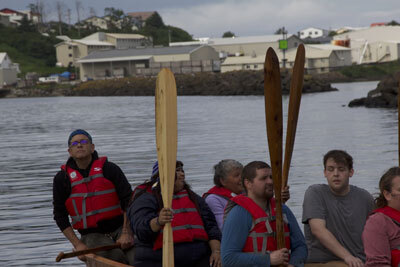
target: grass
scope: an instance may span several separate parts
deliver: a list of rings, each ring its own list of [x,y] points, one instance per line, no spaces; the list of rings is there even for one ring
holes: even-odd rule
[[[20,68],[21,72],[18,76],[20,77],[24,77],[26,73],[31,72],[35,72],[42,76],[47,76],[54,73],[61,73],[67,70],[67,68],[63,68],[54,66],[54,67],[46,65],[45,60],[38,59],[27,55],[22,53],[13,47],[3,43],[0,43],[0,52],[6,52],[11,59],[13,63],[18,63]]]
[[[355,65],[344,67],[337,71],[348,77],[355,80],[362,79],[371,80],[382,79],[384,76],[393,74],[400,71],[400,61],[395,61],[375,64]]]

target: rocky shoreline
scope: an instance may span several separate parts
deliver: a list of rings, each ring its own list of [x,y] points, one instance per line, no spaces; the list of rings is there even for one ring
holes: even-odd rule
[[[364,106],[370,108],[397,108],[397,99],[399,88],[400,76],[400,72],[392,75],[387,76],[381,80],[378,84],[376,89],[369,91],[366,97],[355,99],[349,102],[348,107],[355,107]]]
[[[64,85],[62,86],[58,85],[42,87],[23,88],[23,89],[12,88],[0,90],[0,97],[37,97],[60,96],[154,96],[156,77],[131,77],[126,78],[103,80],[91,81],[72,86]],[[207,73],[185,74],[175,76],[176,80],[178,95],[263,95],[264,91],[264,84],[263,86],[264,75],[263,71],[235,71],[224,73]],[[316,76],[304,75],[303,93],[307,93],[324,92],[337,90],[336,88],[332,88],[330,82],[347,81],[345,76],[341,76],[338,74],[327,74]],[[290,89],[291,72],[287,71],[281,72],[282,88],[282,94],[288,94]]]

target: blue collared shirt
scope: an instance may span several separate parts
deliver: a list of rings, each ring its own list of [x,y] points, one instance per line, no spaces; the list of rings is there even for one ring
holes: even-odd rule
[[[252,215],[242,207],[237,204],[229,213],[224,223],[222,235],[221,252],[222,263],[224,267],[229,266],[235,267],[240,266],[270,266],[270,259],[269,254],[244,253],[242,250],[244,246],[250,230],[252,226]],[[290,233],[291,251],[289,264],[298,267],[303,267],[307,257],[307,248],[304,236],[297,222],[295,217],[291,211],[286,205],[282,205],[282,211],[287,217],[289,223]]]

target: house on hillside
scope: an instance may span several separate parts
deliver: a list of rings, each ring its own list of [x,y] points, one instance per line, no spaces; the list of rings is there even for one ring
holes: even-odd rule
[[[154,14],[155,14],[155,11],[152,11],[148,12],[130,12],[126,14],[134,19],[133,20],[134,24],[140,28],[145,26],[145,21]]]
[[[299,36],[301,39],[312,38],[316,38],[327,37],[329,34],[329,30],[322,29],[318,28],[310,27],[305,29],[304,29],[299,32],[300,33]]]
[[[12,62],[8,55],[4,52],[0,52],[0,88],[1,88],[6,85],[12,85],[16,83],[17,81],[17,74],[20,73],[19,66],[19,64],[15,63]]]
[[[342,41],[346,41],[350,43],[352,58],[352,62],[358,64],[388,62],[398,60],[400,59],[400,26],[375,26],[345,33],[334,36],[334,40]]]
[[[64,41],[55,45],[56,50],[57,64],[64,67],[73,66],[78,66],[77,61],[81,58],[85,57],[94,51],[100,50],[119,49],[124,49],[152,45],[152,41],[148,38],[139,34],[116,34],[110,33],[98,32],[81,39],[67,39],[63,37]]]
[[[87,28],[90,26],[105,30],[109,29],[108,28],[107,20],[103,18],[97,16],[93,16],[81,21],[81,23],[83,28]]]
[[[5,25],[15,27],[20,25],[20,21],[24,18],[25,18],[35,24],[36,24],[40,22],[40,14],[34,13],[29,10],[23,10],[17,11],[12,9],[6,8],[4,8],[0,10],[0,16],[3,17],[8,17],[8,24],[5,19],[1,19],[0,22]]]
[[[216,71],[220,71],[220,62],[218,54],[215,49],[209,46],[201,46],[162,47],[137,48],[125,49],[117,49],[100,51],[96,51],[77,61],[80,65],[80,74],[82,80],[93,79],[100,79],[115,78],[131,76],[156,76],[163,67],[170,68],[175,74],[180,73],[207,72]]]

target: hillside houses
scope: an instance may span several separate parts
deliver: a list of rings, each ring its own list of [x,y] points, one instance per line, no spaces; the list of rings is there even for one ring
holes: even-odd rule
[[[124,49],[142,46],[148,46],[152,44],[151,40],[142,35],[136,34],[115,34],[98,32],[81,39],[71,39],[63,37],[64,41],[61,42],[55,45],[58,65],[66,67],[71,66],[78,66],[76,62],[80,59],[90,54],[91,52],[99,50],[116,49]]]
[[[0,52],[0,88],[3,88],[3,86],[8,85],[12,85],[16,83],[17,81],[17,74],[20,73],[19,66],[19,64],[15,63],[13,63],[7,54],[8,53]]]

